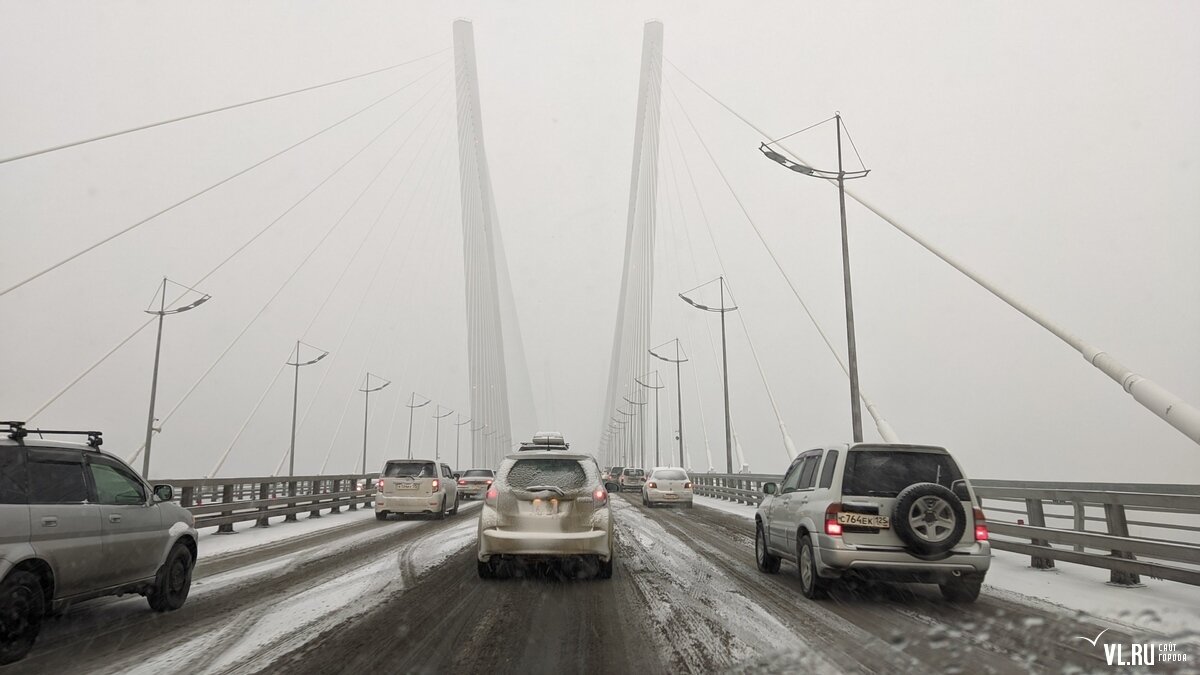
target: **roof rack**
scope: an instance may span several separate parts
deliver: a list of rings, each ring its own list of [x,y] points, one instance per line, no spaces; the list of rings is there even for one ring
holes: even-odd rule
[[[98,450],[103,442],[101,431],[83,430],[60,430],[38,429],[27,429],[24,421],[0,421],[0,426],[7,427],[7,434],[10,439],[20,442],[32,432],[41,436],[48,434],[57,435],[84,435],[88,436],[87,445],[94,449]]]

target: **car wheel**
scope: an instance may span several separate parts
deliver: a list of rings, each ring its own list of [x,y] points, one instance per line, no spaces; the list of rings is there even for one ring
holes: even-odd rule
[[[438,509],[434,516],[435,519],[440,520],[444,519],[446,515],[446,501],[444,495]]]
[[[385,511],[376,511],[375,516],[378,521],[382,521],[387,520],[389,514]]]
[[[153,586],[147,595],[147,601],[152,609],[159,612],[176,610],[183,606],[189,594],[193,568],[193,561],[190,551],[181,543],[176,543],[170,551],[164,563],[159,569]]]
[[[827,596],[828,586],[828,581],[823,579],[818,574],[810,536],[804,536],[800,544],[797,558],[802,592],[808,599],[820,599]]]
[[[615,556],[610,555],[609,560],[608,561],[598,560],[598,565],[597,578],[602,579],[611,579],[613,575],[615,560]]]
[[[913,484],[898,492],[892,519],[893,527],[897,536],[914,552],[923,555],[935,555],[945,553],[959,543],[965,533],[966,515],[961,500],[949,489],[939,484],[926,482]]]
[[[983,578],[974,576],[956,578],[939,585],[941,593],[946,600],[953,602],[966,604],[975,602],[980,595]]]
[[[485,561],[481,561],[477,560],[477,568],[478,576],[482,579],[492,579],[496,578],[496,566],[493,560]]]
[[[766,536],[761,523],[756,524],[756,561],[758,570],[770,574],[775,574],[779,572],[781,562],[780,558],[770,553],[767,547]]]
[[[23,571],[17,571],[10,574],[0,585],[0,665],[9,664],[24,658],[31,649],[37,637],[45,611],[45,597],[38,579],[34,574]]]
[[[454,505],[450,512],[450,515],[457,515],[459,511],[460,502],[458,497],[456,494],[456,498],[454,502]]]

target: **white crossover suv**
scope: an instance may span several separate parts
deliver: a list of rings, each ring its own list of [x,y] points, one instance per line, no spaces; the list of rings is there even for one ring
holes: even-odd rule
[[[987,525],[976,496],[951,454],[941,447],[897,444],[855,444],[833,446],[804,452],[791,463],[781,483],[764,484],[766,496],[756,512],[756,559],[760,571],[778,573],[781,558],[797,562],[803,593],[810,598],[823,597],[834,579],[858,578],[939,584],[943,596],[952,601],[972,602],[977,598],[991,559]]]
[[[642,487],[642,503],[646,506],[652,506],[664,504],[681,504],[688,508],[692,508],[694,494],[693,485],[684,469],[669,467],[660,467],[652,470],[651,474]]]
[[[596,565],[596,576],[607,579],[612,576],[614,561],[613,525],[608,495],[595,460],[589,455],[564,451],[525,451],[508,456],[501,464],[495,480],[488,490],[479,520],[477,561],[479,577],[486,579],[496,577],[506,568],[501,565],[507,560],[530,561],[549,559],[582,558]]]
[[[46,432],[25,429],[20,422],[7,422],[7,437],[0,439],[0,665],[22,659],[32,647],[44,617],[61,611],[68,605],[100,596],[136,593],[146,596],[153,611],[180,609],[188,597],[197,551],[197,535],[192,514],[174,502],[171,485],[150,486],[119,458],[99,449],[102,440],[98,432]],[[87,434],[88,443],[51,441],[41,436],[68,433]]]
[[[390,514],[430,514],[439,519],[459,513],[459,496],[456,480],[448,465],[425,459],[398,459],[387,461],[377,481],[377,491],[375,499],[375,512],[377,520],[386,520]]]

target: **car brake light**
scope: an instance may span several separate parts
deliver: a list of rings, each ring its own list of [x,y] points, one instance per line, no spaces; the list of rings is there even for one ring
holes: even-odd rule
[[[464,485],[464,487],[467,483],[465,479],[460,479],[456,482],[458,482],[458,485]]]
[[[827,507],[825,514],[825,534],[832,536],[842,536],[842,526],[837,520],[837,515],[842,509],[841,504],[832,504]]]
[[[488,490],[485,497],[485,503],[490,506],[496,506],[498,499],[498,490],[495,486],[491,486]]]
[[[492,485],[493,481],[492,479],[488,479],[486,482],[487,485]]]
[[[441,484],[439,479],[433,479],[431,486],[432,492],[438,492],[441,488]]]
[[[598,488],[593,493],[593,502],[594,506],[601,507],[607,506],[608,498],[608,494],[606,490],[602,488]]]
[[[647,487],[652,489],[657,488],[657,484],[652,481],[647,483]]]
[[[973,510],[973,515],[975,528],[975,541],[987,541],[989,538],[989,533],[984,512],[976,506]]]
[[[693,484],[690,482],[685,482],[683,489],[688,490],[693,489]]]
[[[377,491],[383,492],[384,486],[385,482],[383,478],[379,478],[376,482]]]

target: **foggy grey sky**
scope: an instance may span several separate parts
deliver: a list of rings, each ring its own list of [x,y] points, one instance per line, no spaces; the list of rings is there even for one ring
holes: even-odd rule
[[[268,388],[297,337],[338,353],[301,374],[301,410],[317,392],[296,453],[298,471],[350,471],[361,452],[362,396],[352,392],[366,368],[395,382],[372,401],[370,464],[404,452],[408,395],[414,390],[469,415],[450,24],[458,16],[474,20],[485,139],[541,427],[559,429],[580,448],[593,448],[600,424],[621,272],[642,23],[662,19],[666,58],[776,137],[841,112],[872,175],[852,186],[863,196],[1068,328],[1194,404],[1200,406],[1200,123],[1200,45],[1193,36],[1200,8],[1190,3],[754,3],[395,3],[40,3],[0,1],[0,157],[325,81],[445,50],[431,57],[372,78],[0,166],[1,288],[301,139],[430,71],[429,76],[344,125],[2,298],[0,418],[23,418],[136,327],[161,275],[190,284],[289,207],[415,102],[414,108],[342,171],[202,286],[213,302],[166,322],[159,417],[182,397],[381,169],[380,179],[155,439],[155,476],[207,473],[265,391],[262,406],[236,444],[222,475],[269,474],[286,451],[291,392],[289,372]],[[1200,449],[1141,407],[1072,350],[852,202],[849,214],[862,384],[904,440],[949,446],[975,477],[1194,482],[1200,477]],[[732,285],[797,447],[848,439],[847,385],[689,129],[686,111],[839,349],[844,350],[836,192],[762,159],[758,137],[665,65],[653,345],[679,335],[695,360],[684,369],[685,429],[695,467],[706,466],[694,377],[699,381],[714,464],[723,467],[719,379],[704,322],[716,333],[716,317],[687,309],[674,295],[721,273],[684,166],[690,165]],[[103,428],[108,449],[127,456],[143,435],[154,335],[147,329],[37,419],[48,427]],[[730,323],[732,414],[752,469],[766,473],[783,469],[783,446],[739,325]],[[834,136],[824,126],[790,145],[807,156],[829,160]],[[422,408],[413,441],[432,455],[433,423]],[[361,242],[362,248],[324,310],[313,315]],[[453,453],[453,426],[442,423],[443,456]],[[663,444],[672,428],[664,395]]]

